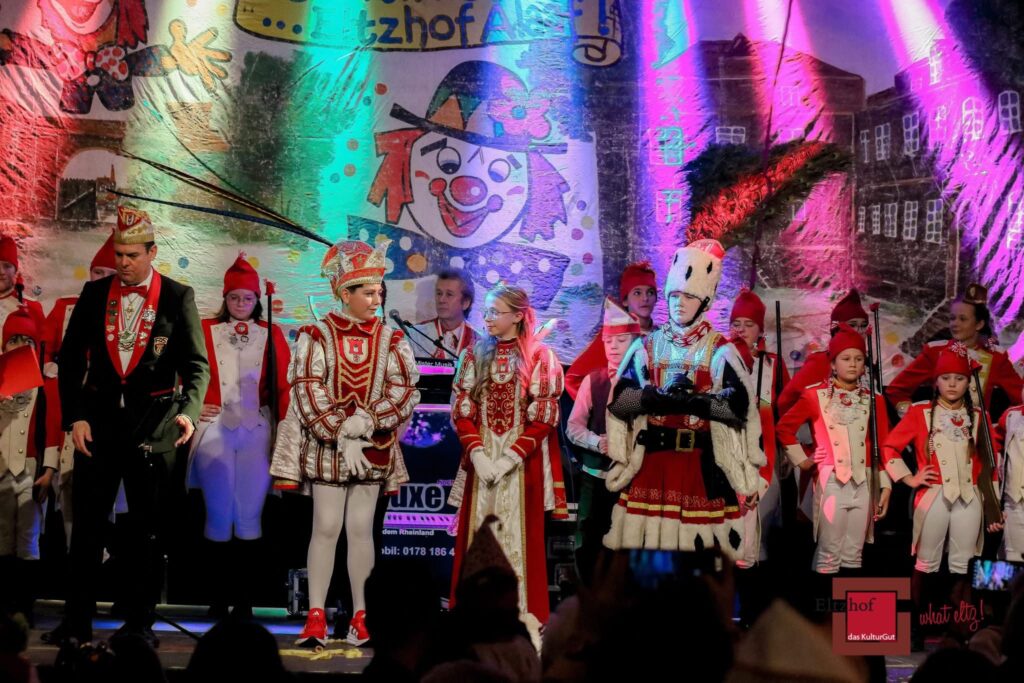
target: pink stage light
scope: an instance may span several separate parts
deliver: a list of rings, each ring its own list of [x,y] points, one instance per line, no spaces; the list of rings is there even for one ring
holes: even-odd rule
[[[643,256],[649,259],[657,272],[664,274],[689,215],[689,192],[681,175],[682,167],[714,140],[713,108],[710,95],[707,91],[706,71],[696,44],[697,28],[690,1],[665,3],[654,0],[645,0],[641,13],[642,21],[638,81],[640,85],[639,117],[644,151],[642,172],[638,187],[642,195],[639,202],[639,232],[642,243],[653,246]]]
[[[967,59],[955,33],[934,0],[878,0],[893,49],[904,67],[921,70],[921,77],[909,79],[925,130],[922,142],[953,219],[949,239],[976,248],[974,267],[981,282],[990,289],[990,307],[1000,327],[1010,322],[1019,314],[1024,298],[1024,251],[1021,247],[1020,203],[1024,187],[1019,170],[1024,164],[1019,131],[1008,130],[1000,115],[1000,93],[990,92]],[[927,59],[927,74],[919,64]]]

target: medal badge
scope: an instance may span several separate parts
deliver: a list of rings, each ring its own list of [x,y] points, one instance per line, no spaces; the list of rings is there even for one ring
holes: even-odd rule
[[[966,412],[962,410],[953,411],[947,410],[940,410],[938,417],[938,421],[937,430],[942,432],[951,440],[957,442],[962,442],[968,440],[969,436],[968,418]]]
[[[228,342],[233,346],[245,345],[250,341],[249,333],[249,327],[247,322],[236,322],[232,329],[229,330]]]
[[[866,411],[861,407],[862,397],[854,393],[840,390],[836,390],[833,394],[826,407],[826,410],[833,419],[839,424],[846,426],[855,423]]]
[[[159,357],[163,352],[168,342],[168,337],[153,337],[153,352],[155,356]]]

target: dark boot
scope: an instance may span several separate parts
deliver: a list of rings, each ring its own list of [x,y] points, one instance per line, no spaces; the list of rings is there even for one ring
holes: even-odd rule
[[[922,620],[929,605],[929,599],[928,592],[930,575],[915,569],[911,577],[911,596],[913,607],[913,612],[911,618],[911,651],[920,652],[924,650],[925,633],[927,629]]]
[[[208,585],[209,593],[208,597],[210,605],[207,614],[209,618],[219,621],[227,617],[229,613],[230,594],[232,590],[231,579],[231,573],[234,567],[231,561],[230,542],[220,542],[204,539],[205,552],[208,559],[207,565],[210,569],[210,581]]]
[[[739,613],[740,623],[743,628],[750,628],[771,601],[768,584],[769,568],[765,561],[754,566],[743,569],[737,569],[735,573],[737,593],[739,600]]]
[[[34,603],[37,596],[39,571],[39,560],[17,559],[14,565],[15,569],[16,585],[21,586],[14,601],[13,608],[14,613],[20,613],[24,616],[30,627],[34,627]]]
[[[958,612],[964,617],[959,621],[951,619],[947,626],[947,635],[965,646],[972,634],[972,625],[976,630],[977,626],[966,618],[970,610],[975,608],[972,603],[972,594],[970,576],[962,574],[949,574],[949,586],[948,599],[954,613]],[[978,619],[984,618],[979,614]]]
[[[240,619],[252,619],[256,587],[258,583],[259,571],[262,566],[260,555],[262,546],[262,539],[244,540],[235,538],[233,542],[234,546],[234,565],[232,569],[234,589],[232,617]]]
[[[14,612],[19,593],[16,587],[18,586],[17,580],[18,558],[13,555],[0,556],[0,613]]]

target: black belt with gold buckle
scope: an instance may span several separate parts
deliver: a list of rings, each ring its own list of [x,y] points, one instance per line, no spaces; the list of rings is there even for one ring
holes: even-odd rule
[[[654,426],[648,426],[644,433],[642,442],[648,452],[667,451],[683,452],[683,453],[705,448],[709,440],[708,433],[703,431],[699,432],[689,429],[677,429]]]

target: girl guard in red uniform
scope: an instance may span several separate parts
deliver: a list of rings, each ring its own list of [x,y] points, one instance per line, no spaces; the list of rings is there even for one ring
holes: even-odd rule
[[[257,558],[254,545],[261,536],[261,515],[271,480],[269,468],[275,423],[285,416],[290,396],[287,377],[290,355],[285,336],[276,324],[272,328],[275,375],[273,383],[268,376],[271,329],[262,317],[260,277],[242,253],[224,275],[223,303],[216,317],[201,321],[211,370],[211,378],[193,445],[188,480],[190,487],[201,488],[206,506],[205,536],[209,543],[210,566],[216,574],[210,611],[216,616],[226,616],[229,602],[244,614],[251,614],[252,586],[245,580]],[[276,391],[276,416],[271,414],[270,390]]]
[[[761,489],[757,507],[744,512],[745,531],[743,548],[736,563],[743,568],[749,568],[767,559],[765,544],[766,530],[779,508],[780,500],[780,487],[775,472],[777,450],[774,417],[772,407],[777,400],[776,389],[780,380],[783,387],[789,382],[790,377],[784,361],[780,363],[777,354],[766,351],[763,333],[766,308],[762,300],[753,292],[744,288],[735,300],[730,316],[731,332],[752,377],[753,387],[761,389],[758,403],[764,452],[767,460],[766,464],[760,467]]]
[[[884,462],[893,480],[901,481],[915,489],[914,506],[914,530],[912,552],[917,557],[915,571],[929,573],[937,572],[948,540],[948,563],[951,574],[966,574],[970,559],[981,552],[983,537],[983,511],[977,484],[981,463],[975,447],[981,422],[980,409],[975,407],[967,391],[971,373],[967,347],[955,341],[939,354],[934,367],[935,397],[932,401],[915,403],[885,441]],[[912,444],[917,458],[917,473],[912,475],[901,457],[902,450]],[[998,468],[993,468],[993,480],[997,480]]]
[[[814,570],[820,574],[836,574],[842,569],[857,569],[861,567],[864,542],[873,542],[873,522],[885,517],[892,485],[885,471],[878,472],[881,494],[875,510],[870,510],[871,436],[869,429],[869,401],[874,399],[880,443],[884,441],[889,431],[884,400],[880,395],[872,397],[867,389],[860,386],[859,381],[865,370],[865,338],[848,325],[842,324],[827,346],[833,374],[830,379],[805,389],[793,407],[781,419],[775,431],[792,464],[807,472],[817,469],[813,482],[814,502],[814,537],[817,545],[814,557]],[[814,458],[809,458],[797,442],[796,431],[806,422],[810,422],[815,444]]]
[[[1005,480],[1003,484],[1004,524],[1003,542],[1000,552],[1001,559],[1017,562],[1024,562],[1024,404],[1011,407],[1002,415],[996,428],[998,443],[997,450],[1001,451],[1005,469]]]
[[[970,559],[982,553],[984,520],[981,496],[977,484],[983,468],[975,446],[982,424],[980,408],[975,407],[968,392],[971,370],[967,346],[955,341],[939,353],[934,366],[934,392],[932,401],[915,403],[885,441],[883,458],[892,480],[900,481],[915,489],[911,553],[917,557],[912,581],[912,597],[919,609],[924,603],[923,595],[930,592],[926,585],[939,570],[944,552],[948,555],[949,573],[960,580],[967,575]],[[912,475],[900,455],[911,444],[916,454],[917,472]],[[993,468],[992,478],[998,491],[998,468]],[[939,603],[944,605],[949,595],[942,595]],[[1000,527],[993,525],[990,531],[996,531]]]

